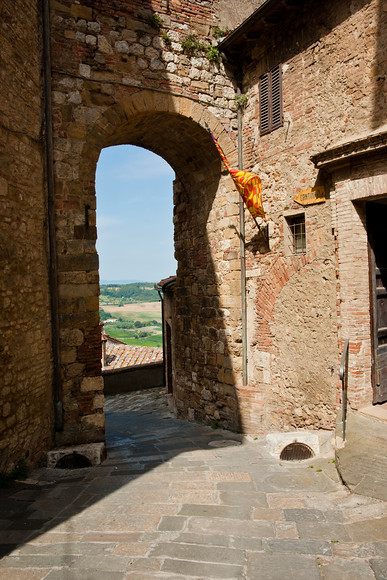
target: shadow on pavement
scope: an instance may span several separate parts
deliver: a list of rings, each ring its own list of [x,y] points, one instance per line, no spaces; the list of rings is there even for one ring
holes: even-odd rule
[[[36,470],[26,482],[17,482],[8,489],[0,489],[0,558],[10,553],[19,546],[53,529],[58,532],[58,542],[62,539],[61,534],[89,532],[104,520],[104,529],[110,530],[106,521],[109,516],[105,509],[96,507],[94,520],[82,520],[82,513],[108,496],[116,493],[126,484],[148,473],[182,453],[210,449],[209,444],[215,446],[238,445],[240,437],[235,433],[214,430],[208,427],[177,419],[168,409],[165,389],[149,389],[138,393],[108,397],[105,407],[107,458],[101,465],[88,468],[69,470],[44,468]],[[155,477],[155,486],[149,480],[145,486],[150,493],[161,494],[159,480]],[[192,460],[192,469],[200,469],[199,462]],[[112,518],[111,530],[117,529],[117,521]],[[66,522],[78,515],[81,517],[67,526]],[[144,496],[145,489],[138,494],[137,502]]]

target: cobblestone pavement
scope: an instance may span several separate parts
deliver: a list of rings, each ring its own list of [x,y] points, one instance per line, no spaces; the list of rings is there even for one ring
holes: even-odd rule
[[[0,491],[0,578],[10,580],[105,580],[173,578],[202,579],[295,580],[382,580],[387,578],[387,502],[351,494],[340,483],[332,459],[315,459],[299,463],[282,462],[269,455],[263,440],[243,440],[234,434],[177,420],[169,411],[163,389],[108,398],[106,406],[108,458],[102,465],[78,470],[42,469],[31,475],[36,481]]]

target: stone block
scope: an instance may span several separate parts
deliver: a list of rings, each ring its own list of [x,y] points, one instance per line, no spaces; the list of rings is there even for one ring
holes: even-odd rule
[[[210,546],[190,544],[170,543],[160,543],[151,553],[151,555],[159,557],[161,556],[173,558],[181,560],[187,560],[199,562],[209,562],[233,565],[241,565],[243,562],[243,552],[239,550],[227,548],[220,546]]]
[[[79,363],[73,363],[65,366],[64,371],[65,377],[68,381],[68,379],[73,379],[82,376],[84,369],[84,365]]]
[[[222,564],[208,563],[194,562],[187,560],[174,560],[166,558],[162,566],[162,571],[167,573],[178,574],[180,577],[185,576],[195,576],[216,578],[220,578],[224,580],[238,578],[242,574],[243,568],[242,566],[238,566]]]
[[[61,285],[59,290],[60,292],[60,297],[80,298],[93,297],[97,296],[98,290],[98,285],[92,284],[68,284],[64,285]]]
[[[75,17],[75,18],[79,18],[87,20],[92,20],[92,8],[78,4],[72,4],[71,7],[71,15]]]
[[[97,296],[92,296],[84,299],[84,307],[85,311],[97,312],[99,307],[99,297]]]
[[[84,340],[84,335],[82,331],[77,329],[67,329],[69,330],[62,331],[61,336],[62,343],[66,346],[79,346],[83,344]]]
[[[80,388],[81,392],[99,391],[103,391],[103,384],[104,386],[103,378],[102,376],[98,376],[96,377],[85,377],[82,379]]]
[[[61,354],[61,364],[65,365],[68,364],[75,363],[77,359],[77,353],[76,348],[72,348],[68,349],[62,349]]]
[[[81,254],[77,256],[59,256],[58,263],[60,270],[65,271],[87,271],[94,270],[98,269],[98,254],[93,254],[85,255]]]
[[[54,468],[58,462],[62,457],[76,453],[82,455],[88,459],[92,465],[98,465],[102,463],[106,456],[106,449],[105,445],[102,441],[101,443],[92,443],[51,450],[47,454],[47,468]]]
[[[81,429],[91,430],[95,429],[99,430],[104,428],[105,424],[105,418],[103,413],[96,413],[91,415],[86,415],[81,418]]]
[[[312,451],[314,456],[320,456],[333,457],[334,453],[332,445],[333,433],[325,431],[317,432],[319,431],[294,431],[286,433],[271,433],[266,436],[269,453],[275,457],[279,457],[283,448],[292,443],[298,442],[308,446]]]
[[[282,578],[297,578],[297,580],[320,580],[321,576],[318,568],[317,561],[309,556],[303,556],[299,554],[280,554],[254,553],[248,556],[247,576],[252,580],[261,580],[263,577],[266,580],[276,580]]]
[[[158,527],[158,530],[163,531],[179,531],[183,529],[185,525],[187,518],[179,516],[163,516]]]
[[[102,409],[103,411],[104,406],[105,398],[103,394],[97,394],[94,396],[93,403],[93,410]]]

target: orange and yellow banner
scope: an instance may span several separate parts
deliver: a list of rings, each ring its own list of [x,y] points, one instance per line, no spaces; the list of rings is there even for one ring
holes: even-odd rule
[[[207,128],[221,156],[223,161],[233,180],[244,202],[253,218],[259,217],[264,218],[265,214],[263,209],[261,195],[261,181],[258,176],[250,172],[231,168],[220,146],[208,126]]]

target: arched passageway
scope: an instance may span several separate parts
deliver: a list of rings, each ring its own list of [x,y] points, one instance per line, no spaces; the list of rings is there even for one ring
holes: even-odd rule
[[[220,123],[194,101],[148,91],[142,91],[107,110],[91,127],[78,158],[79,179],[62,184],[62,191],[79,198],[79,206],[63,216],[62,236],[67,231],[67,251],[59,253],[59,266],[61,270],[61,313],[63,336],[77,336],[76,361],[71,363],[71,380],[63,382],[65,429],[59,437],[62,443],[103,439],[103,388],[100,365],[101,355],[98,322],[98,260],[95,249],[95,190],[94,179],[98,157],[102,148],[113,145],[128,144],[144,147],[163,157],[175,171],[174,196],[175,254],[178,263],[174,305],[173,360],[176,405],[179,416],[236,430],[241,428],[236,390],[240,380],[240,286],[239,239],[235,231],[238,213],[238,197],[227,175],[223,175],[219,156],[204,125],[208,123],[217,136],[227,155],[234,161],[234,149]],[[82,290],[76,280],[86,280]],[[67,255],[70,246],[72,255]],[[70,296],[74,292],[82,295]]]

